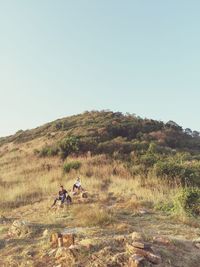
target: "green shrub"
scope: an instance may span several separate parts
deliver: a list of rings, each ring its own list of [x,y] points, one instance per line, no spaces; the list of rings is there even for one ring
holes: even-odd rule
[[[34,152],[36,153],[41,157],[55,156],[58,155],[59,151],[59,148],[56,146],[46,146],[42,148],[39,152]]]
[[[72,161],[74,162],[65,163],[63,166],[63,170],[65,173],[69,173],[72,169],[77,170],[81,167],[81,163],[78,161]]]
[[[200,190],[199,188],[195,188],[191,187],[193,188],[185,188],[180,191],[175,198],[174,203],[174,211],[179,213],[180,212],[184,212],[190,215],[200,215]]]
[[[69,136],[71,137],[67,137],[62,140],[59,144],[60,155],[63,160],[69,155],[69,154],[74,153],[79,151],[79,140],[78,138],[74,136]]]
[[[154,170],[156,175],[162,178],[164,178],[170,182],[174,182],[177,178],[184,187],[185,185],[189,186],[200,185],[200,166],[197,164],[190,164],[184,163],[186,164],[181,164],[176,162],[170,161],[162,162],[164,161],[160,161],[156,164],[155,165]]]

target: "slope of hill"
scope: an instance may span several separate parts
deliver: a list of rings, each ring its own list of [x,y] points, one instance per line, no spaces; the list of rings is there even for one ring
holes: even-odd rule
[[[166,124],[157,121],[139,118],[133,115],[125,115],[108,111],[98,112],[94,111],[58,120],[32,130],[20,131],[14,135],[0,139],[0,207],[2,216],[0,218],[0,266],[57,266],[62,267],[69,266],[152,266],[152,254],[158,266],[179,266],[198,267],[200,260],[199,251],[200,243],[199,220],[200,208],[200,193],[199,189],[200,181],[200,138],[198,132],[182,128],[171,121]],[[82,184],[87,191],[88,197],[83,199],[80,195],[72,196],[73,203],[69,206],[58,206],[54,209],[50,208],[61,183],[70,191],[77,176],[81,177]],[[54,248],[49,240],[52,233],[64,233],[75,233],[75,247],[67,248]],[[151,250],[140,249],[133,247],[133,242],[151,245]],[[142,262],[137,265],[134,254],[143,258]]]
[[[130,114],[123,114],[119,112],[103,111],[93,111],[57,120],[31,130],[24,131],[20,130],[14,135],[0,139],[0,144],[11,142],[19,143],[29,141],[37,138],[46,136],[48,138],[57,136],[72,135],[77,136],[80,138],[92,138],[99,143],[109,141],[118,137],[126,138],[129,142],[131,140],[148,141],[155,141],[162,146],[167,146],[171,148],[179,149],[192,150],[200,152],[200,132],[189,130],[188,128],[184,130],[174,122],[170,121],[166,124],[162,122],[149,119],[143,119]]]

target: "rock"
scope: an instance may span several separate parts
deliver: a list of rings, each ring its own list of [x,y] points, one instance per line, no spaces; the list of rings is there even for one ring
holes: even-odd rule
[[[112,258],[111,256],[111,258],[109,266],[110,266],[110,265],[114,267],[118,266],[116,267],[120,266],[120,267],[125,265],[125,264],[127,261],[127,257],[126,253],[122,252],[120,253],[115,254]]]
[[[55,259],[59,261],[59,263],[62,262],[64,262],[68,264],[67,266],[73,266],[71,265],[75,264],[76,259],[73,253],[73,252],[70,251],[70,249],[63,247],[60,248],[59,247],[56,253],[55,258]]]
[[[31,251],[29,250],[27,251],[26,252],[26,256],[31,257],[33,257],[35,253],[33,252],[35,251]]]
[[[75,259],[78,259],[78,256],[81,250],[81,246],[77,245],[71,245],[69,248],[69,249],[72,253]]]
[[[69,246],[74,245],[75,235],[72,233],[68,233],[66,234],[62,234],[63,246],[66,247],[71,247]]]
[[[141,242],[136,242],[135,240],[132,244],[132,246],[136,248],[147,249],[151,247],[150,244],[145,243]]]
[[[55,247],[53,248],[60,247],[68,247],[72,245],[74,245],[74,240],[75,238],[73,233],[62,233],[64,234],[58,233],[52,233],[51,238],[50,236],[51,247]]]
[[[58,248],[55,255],[55,258],[58,259],[62,257],[63,257],[63,256],[66,252],[66,248],[61,247],[63,248]]]
[[[200,238],[196,238],[198,239],[194,239],[193,242],[194,246],[199,249],[200,249]]]
[[[6,245],[6,241],[2,239],[0,239],[0,249],[4,248]]]
[[[200,243],[196,242],[198,243],[194,243],[194,246],[199,249],[200,249]]]
[[[153,237],[153,242],[167,246],[171,244],[171,240],[168,238],[160,236],[157,236]]]
[[[150,212],[148,210],[144,209],[140,209],[138,212],[142,215],[149,214]]]
[[[30,234],[31,232],[31,230],[27,222],[18,220],[15,220],[11,226],[9,230],[9,235],[14,236],[26,236]]]
[[[84,239],[80,241],[79,244],[83,247],[88,250],[91,250],[92,249],[94,244],[92,240],[93,239]]]
[[[114,240],[118,245],[124,245],[126,242],[126,236],[123,235],[119,235],[115,237]]]
[[[131,245],[127,243],[126,245],[126,249],[129,253],[133,254],[131,253],[139,255],[143,257],[150,262],[154,264],[160,264],[161,262],[161,258],[160,256],[153,253],[153,252],[138,248],[134,247]]]
[[[50,256],[52,256],[56,251],[56,249],[53,249],[49,251],[48,254]]]
[[[129,258],[129,262],[128,267],[143,267],[144,265],[145,258],[139,255],[135,254],[134,254]]]
[[[135,241],[142,241],[144,238],[142,234],[138,232],[133,232],[131,235],[132,240]]]
[[[82,198],[88,198],[88,193],[87,192],[83,192],[82,194]]]
[[[5,217],[6,216],[1,215],[0,218],[0,224],[5,224],[9,222],[11,220]]]
[[[58,247],[62,247],[63,245],[63,239],[64,238],[60,237],[58,239]]]
[[[50,239],[51,247],[55,248],[58,247],[58,238],[62,236],[60,233],[52,233]]]
[[[46,228],[43,232],[42,236],[45,237],[47,237],[49,234],[49,230],[47,229]]]

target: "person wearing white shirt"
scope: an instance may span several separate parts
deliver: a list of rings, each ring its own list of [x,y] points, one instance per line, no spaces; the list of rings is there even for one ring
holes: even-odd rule
[[[80,178],[77,178],[77,179],[73,186],[73,191],[74,193],[76,189],[81,190],[82,190],[82,188]]]

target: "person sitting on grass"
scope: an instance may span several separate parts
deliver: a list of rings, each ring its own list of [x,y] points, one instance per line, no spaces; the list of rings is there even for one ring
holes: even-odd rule
[[[68,203],[69,200],[71,200],[71,198],[68,194],[67,189],[66,191],[62,185],[60,187],[60,190],[58,194],[58,197],[56,197],[52,206],[53,207],[59,199],[61,202],[62,205],[66,199]]]
[[[77,179],[73,186],[73,192],[76,192],[78,190],[79,191],[83,191],[83,187],[82,189],[80,178],[77,178]]]

